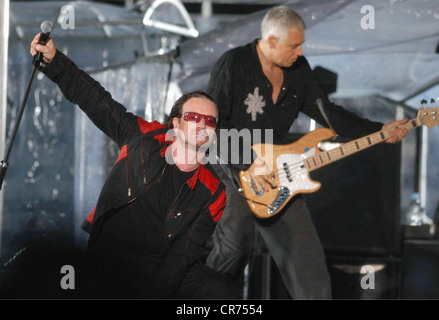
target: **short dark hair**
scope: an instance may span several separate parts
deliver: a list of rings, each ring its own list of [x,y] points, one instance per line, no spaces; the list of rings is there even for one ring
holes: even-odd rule
[[[195,90],[197,91],[190,92],[183,95],[177,100],[174,103],[168,118],[167,123],[167,128],[169,129],[173,129],[173,118],[181,118],[183,105],[189,100],[193,98],[201,98],[206,99],[212,102],[213,102],[216,107],[216,105],[213,99],[210,95],[205,92],[201,90]]]

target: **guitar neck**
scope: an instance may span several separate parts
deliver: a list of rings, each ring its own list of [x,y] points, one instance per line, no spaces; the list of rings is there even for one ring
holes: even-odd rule
[[[376,132],[361,138],[345,143],[339,147],[327,151],[321,152],[313,156],[307,157],[304,161],[305,166],[308,171],[312,171],[342,159],[380,143],[386,141],[389,137],[390,139],[392,130],[383,131],[385,130]],[[413,129],[422,125],[419,120],[415,118],[409,121],[405,124],[401,126],[409,130]]]

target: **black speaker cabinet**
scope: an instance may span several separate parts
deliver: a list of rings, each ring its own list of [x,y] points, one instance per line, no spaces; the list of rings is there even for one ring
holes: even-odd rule
[[[310,176],[313,180],[318,181],[322,184],[321,188],[315,193],[304,195],[309,209],[325,251],[330,254],[352,254],[372,256],[377,255],[399,255],[401,250],[400,207],[400,164],[401,150],[400,144],[393,144],[381,143],[343,159],[311,172]]]
[[[397,299],[400,297],[401,267],[401,257],[393,257],[337,256],[328,255],[326,258],[328,270],[330,276],[332,297],[334,299]],[[279,271],[273,259],[267,254],[259,254],[254,256],[252,262],[249,266],[249,273],[247,297],[250,299],[292,299],[284,284]]]
[[[395,299],[399,298],[400,292],[401,264],[401,258],[385,257],[375,257],[331,256],[327,256],[328,271],[331,279],[332,295],[332,299]]]
[[[406,240],[403,246],[402,281],[401,288],[402,291],[401,298],[406,299],[439,299],[439,240]]]

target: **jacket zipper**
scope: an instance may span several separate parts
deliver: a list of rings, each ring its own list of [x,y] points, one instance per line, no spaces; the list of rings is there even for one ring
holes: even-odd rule
[[[144,150],[144,142],[145,136],[142,136],[141,141],[141,147],[140,154],[142,167],[143,177],[143,183],[145,187],[147,183],[146,171],[144,155],[143,148]]]
[[[166,168],[168,164],[166,163],[159,177],[153,182],[149,185],[151,187],[161,181],[162,178],[164,174]],[[131,196],[132,192],[130,187],[128,187],[128,196]],[[131,199],[125,204],[128,204],[134,201],[137,197],[135,197]]]
[[[128,190],[128,197],[131,197],[132,194],[131,189],[131,182],[129,161],[129,156],[127,152],[126,160],[125,165],[126,163],[126,174]]]
[[[186,181],[180,188],[180,189],[176,197],[172,203],[169,210],[167,215],[168,215],[174,210],[172,210],[177,200],[180,196],[183,189],[186,183]]]
[[[149,185],[151,187],[161,181],[162,178],[164,174],[166,167],[167,169],[168,163],[165,163],[165,164],[164,168],[163,168],[161,173],[159,177],[153,182]]]

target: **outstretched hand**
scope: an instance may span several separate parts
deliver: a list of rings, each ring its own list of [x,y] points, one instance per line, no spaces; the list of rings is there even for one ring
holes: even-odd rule
[[[38,33],[34,38],[31,44],[30,53],[33,57],[34,56],[39,52],[43,53],[43,58],[44,62],[48,63],[52,60],[56,53],[56,49],[54,44],[51,38],[50,37],[45,46],[37,43],[40,41],[40,33]]]

